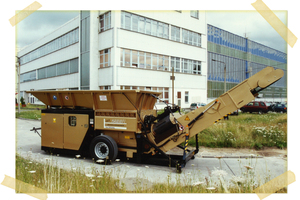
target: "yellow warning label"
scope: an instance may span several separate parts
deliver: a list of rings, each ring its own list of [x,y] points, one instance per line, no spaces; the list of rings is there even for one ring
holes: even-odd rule
[[[130,139],[130,136],[125,136],[125,139]]]
[[[42,116],[45,116],[45,113],[41,113]]]
[[[190,121],[189,117],[187,115],[185,118],[185,121]]]
[[[56,123],[56,118],[53,118],[53,123]]]

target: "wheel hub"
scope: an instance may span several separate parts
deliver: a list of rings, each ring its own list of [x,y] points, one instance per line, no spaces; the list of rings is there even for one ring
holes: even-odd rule
[[[94,150],[96,156],[100,159],[104,159],[108,157],[109,155],[109,150],[108,146],[104,143],[102,142],[100,142],[96,144]]]

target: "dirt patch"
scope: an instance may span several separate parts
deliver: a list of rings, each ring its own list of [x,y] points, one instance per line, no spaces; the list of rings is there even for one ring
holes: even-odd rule
[[[199,148],[199,153],[195,156],[198,157],[212,157],[216,156],[235,157],[241,157],[245,156],[245,157],[249,156],[260,157],[277,157],[286,158],[287,156],[287,149],[281,149],[274,147],[264,147],[263,149],[259,150],[252,149],[246,148],[211,148],[202,146],[200,147]],[[167,153],[174,154],[182,154],[183,150],[179,148],[175,148],[171,150]],[[194,148],[188,148],[191,149],[196,149]]]
[[[260,155],[266,157],[287,157],[287,149],[279,149],[275,147],[267,147],[269,148],[265,148],[262,150],[257,150],[256,152]]]

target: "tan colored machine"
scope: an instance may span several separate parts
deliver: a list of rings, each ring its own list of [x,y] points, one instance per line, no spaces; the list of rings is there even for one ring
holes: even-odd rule
[[[148,163],[157,164],[164,161],[169,165],[176,166],[178,171],[198,152],[198,146],[193,152],[187,149],[189,138],[196,136],[196,144],[198,145],[198,133],[210,126],[227,114],[236,110],[255,99],[259,92],[280,79],[284,75],[283,70],[267,67],[243,82],[242,82],[207,105],[185,114],[180,114],[180,108],[176,106],[166,106],[163,113],[159,115],[153,108],[157,100],[160,93],[150,91],[130,90],[80,91],[27,91],[47,105],[47,109],[42,110],[41,129],[41,145],[43,150],[61,149],[78,151],[82,153],[88,152],[95,161],[99,160],[104,160],[108,162],[114,161],[117,157],[122,157],[128,160],[133,160],[139,163]],[[165,153],[177,146],[183,149],[183,156],[173,156]],[[184,147],[179,145],[184,143]]]

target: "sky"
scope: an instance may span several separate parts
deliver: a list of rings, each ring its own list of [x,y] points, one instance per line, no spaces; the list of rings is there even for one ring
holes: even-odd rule
[[[267,21],[265,21],[259,13],[255,11],[206,11],[206,17],[207,23],[215,26],[243,37],[246,35],[249,39],[286,53],[287,51],[287,47],[286,43],[278,33],[271,27]],[[28,45],[50,33],[65,23],[80,14],[79,11],[67,11],[37,11],[26,18],[17,25],[17,47],[22,48]],[[279,11],[274,13],[280,18],[282,22],[286,24],[287,20],[287,11]]]
[[[67,10],[69,11],[37,11],[30,15],[19,23],[18,22],[17,29],[17,37],[16,44],[18,48],[23,48],[28,45],[45,36],[52,32],[70,20],[79,15],[79,11],[71,11]]]
[[[287,44],[285,41],[273,28],[257,11],[206,11],[206,17],[207,23],[235,34],[240,36],[247,37],[251,40],[262,44],[283,52],[287,53]],[[287,11],[273,11],[278,18],[286,25],[287,23]]]

